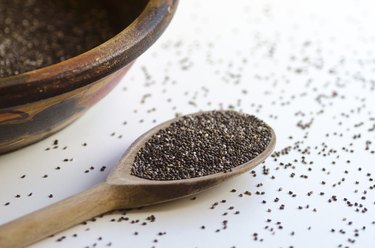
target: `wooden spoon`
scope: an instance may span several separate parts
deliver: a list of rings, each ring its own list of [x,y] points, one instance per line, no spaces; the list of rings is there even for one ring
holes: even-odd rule
[[[270,142],[265,150],[255,158],[241,165],[234,168],[228,172],[222,172],[205,176],[180,180],[162,181],[148,180],[131,175],[131,168],[134,160],[137,153],[150,138],[161,129],[165,128],[182,117],[179,117],[161,124],[150,130],[135,141],[126,152],[118,164],[109,175],[106,181],[97,185],[92,188],[42,209],[29,214],[16,220],[0,226],[0,247],[5,248],[11,248],[24,247],[82,222],[96,216],[113,210],[151,205],[169,201],[188,196],[209,188],[229,178],[243,173],[252,169],[268,157],[274,149],[276,138],[274,131],[271,129],[272,136]]]

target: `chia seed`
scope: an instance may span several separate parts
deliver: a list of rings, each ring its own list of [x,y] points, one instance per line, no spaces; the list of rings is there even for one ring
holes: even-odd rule
[[[62,0],[54,1],[32,0],[0,0],[0,77],[6,77],[18,74],[63,61],[88,50],[111,38],[116,32],[110,23],[109,19],[110,15],[109,10],[98,1],[77,0]]]
[[[265,150],[271,140],[272,135],[270,127],[265,123],[254,116],[233,111],[212,111],[195,115],[185,116],[175,122],[171,123],[168,127],[160,130],[150,138],[138,152],[134,160],[131,173],[138,177],[153,180],[178,180],[199,177],[221,172],[226,172],[253,159]]]

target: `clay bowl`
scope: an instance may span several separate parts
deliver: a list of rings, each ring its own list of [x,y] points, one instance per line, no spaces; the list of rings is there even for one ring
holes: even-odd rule
[[[177,0],[111,0],[105,2],[109,5],[118,26],[127,24],[117,35],[96,47],[84,53],[59,63],[10,77],[0,78],[0,153],[8,152],[25,146],[38,141],[60,130],[70,124],[111,91],[126,73],[135,59],[154,43],[168,25],[177,7]]]

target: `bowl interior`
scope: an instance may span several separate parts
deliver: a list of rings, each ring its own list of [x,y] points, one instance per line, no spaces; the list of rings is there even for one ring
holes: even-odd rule
[[[92,3],[100,4],[101,8],[106,8],[109,14],[108,25],[116,31],[108,40],[87,51],[60,62],[8,77],[0,77],[0,153],[6,152],[17,149],[42,139],[60,130],[70,124],[111,91],[131,66],[136,58],[149,48],[160,36],[169,24],[176,9],[179,0],[66,0],[68,2],[73,1],[77,8],[75,12],[79,15],[80,11],[88,11]],[[22,0],[0,0],[0,12],[2,11],[1,4],[7,1],[24,1]],[[45,0],[28,0],[27,3]],[[64,26],[65,18],[61,18]],[[0,14],[0,29],[2,16]],[[65,0],[56,0],[60,3]]]
[[[148,0],[109,0],[105,1],[99,0],[57,0],[53,1],[35,0],[28,1],[20,0],[0,0],[0,78],[6,78],[61,62],[85,52],[108,40],[123,30],[138,17],[147,4]]]
[[[101,1],[106,8],[108,8],[110,13],[114,13],[110,17],[110,21],[113,26],[116,30],[118,32],[122,31],[125,28],[138,17],[145,7],[150,0],[125,0],[127,1],[121,0],[107,0],[105,1]],[[90,4],[91,0],[84,0]]]

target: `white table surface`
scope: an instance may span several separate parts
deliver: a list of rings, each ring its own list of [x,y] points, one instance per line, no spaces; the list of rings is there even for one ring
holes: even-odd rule
[[[274,127],[278,138],[275,151],[284,151],[278,158],[269,158],[252,172],[240,176],[197,196],[157,206],[111,213],[65,231],[34,245],[35,248],[52,247],[264,247],[375,247],[375,237],[375,59],[374,2],[362,0],[282,0],[238,0],[234,1],[212,0],[181,1],[173,22],[163,35],[137,62],[120,84],[103,100],[72,125],[44,141],[12,153],[0,156],[0,223],[4,223],[89,188],[104,180],[129,145],[141,134],[156,124],[181,114],[214,109],[234,109],[256,115]],[[153,222],[146,219],[152,215],[156,218]],[[59,143],[55,149],[53,144],[56,139]]]

